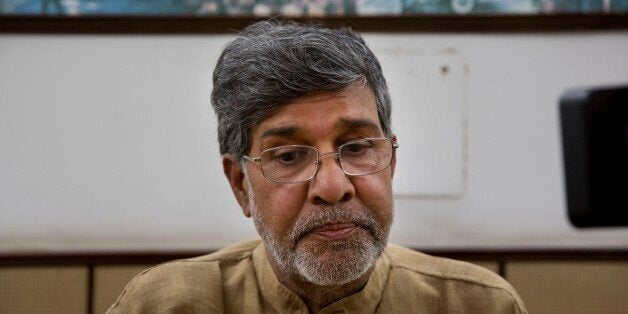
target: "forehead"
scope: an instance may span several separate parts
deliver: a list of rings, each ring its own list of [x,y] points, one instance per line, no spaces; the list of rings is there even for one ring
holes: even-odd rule
[[[254,142],[262,137],[266,136],[276,130],[292,130],[292,133],[315,137],[322,137],[348,129],[358,127],[375,128],[378,133],[382,133],[374,94],[369,87],[361,85],[353,85],[343,90],[331,92],[323,91],[312,93],[299,98],[281,107],[261,122],[253,127],[252,134]]]

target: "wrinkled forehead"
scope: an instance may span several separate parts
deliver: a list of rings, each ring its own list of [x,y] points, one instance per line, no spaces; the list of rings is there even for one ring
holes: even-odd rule
[[[378,133],[383,133],[377,111],[377,107],[374,94],[370,88],[362,84],[354,84],[340,91],[319,91],[310,93],[280,107],[270,115],[252,128],[251,133],[253,142],[268,135],[287,135],[307,132],[309,136],[326,136],[341,129],[347,129],[359,127],[373,128]]]

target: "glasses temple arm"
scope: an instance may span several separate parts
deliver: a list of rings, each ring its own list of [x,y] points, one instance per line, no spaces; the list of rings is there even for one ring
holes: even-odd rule
[[[253,157],[245,155],[241,156],[248,161],[255,162],[259,162],[261,161],[261,157]]]

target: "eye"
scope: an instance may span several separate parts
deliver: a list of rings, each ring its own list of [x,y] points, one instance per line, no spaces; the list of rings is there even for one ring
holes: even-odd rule
[[[307,159],[308,151],[303,149],[295,148],[281,148],[274,152],[272,159],[273,161],[283,165],[292,165],[297,164]]]
[[[343,155],[352,156],[357,156],[365,153],[370,149],[373,147],[372,142],[370,141],[365,140],[361,140],[359,141],[351,142],[344,145],[343,145],[342,149],[342,153]]]

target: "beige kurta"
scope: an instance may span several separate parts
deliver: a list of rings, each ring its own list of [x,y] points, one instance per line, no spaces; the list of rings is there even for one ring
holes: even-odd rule
[[[298,296],[279,282],[270,266],[265,248],[259,239],[238,244],[208,255],[195,258],[170,262],[145,270],[129,283],[108,313],[308,313],[307,305]],[[322,309],[321,313],[527,313],[521,300],[514,289],[504,279],[489,271],[468,263],[430,256],[395,245],[389,245],[377,263],[368,282],[362,291],[333,303]]]

